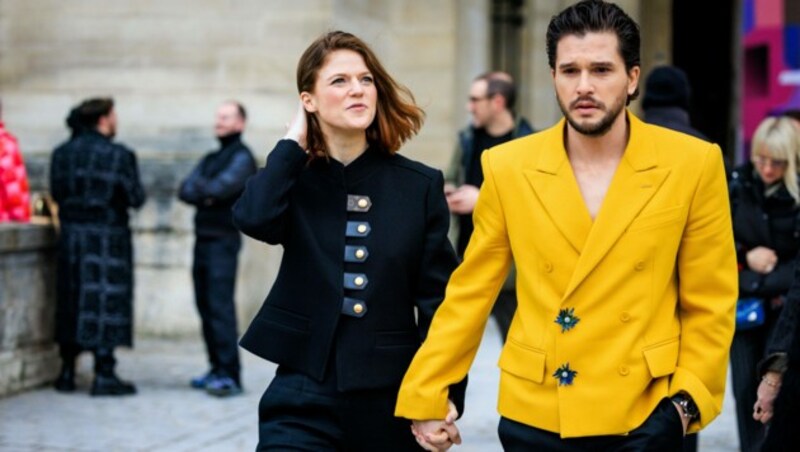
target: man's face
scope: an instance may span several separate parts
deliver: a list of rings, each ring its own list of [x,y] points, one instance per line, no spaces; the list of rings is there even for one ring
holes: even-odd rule
[[[101,133],[103,133],[110,138],[114,138],[116,134],[117,128],[117,116],[116,112],[114,108],[112,108],[107,115],[100,118],[100,122],[98,124],[102,123],[102,129]],[[101,129],[99,126],[98,129]]]
[[[486,80],[477,80],[472,83],[467,104],[467,109],[471,116],[472,125],[476,128],[486,127],[491,121],[494,116],[494,110],[493,99],[487,96],[488,84]]]
[[[612,32],[590,32],[582,36],[568,35],[561,38],[556,47],[556,67],[552,72],[558,103],[570,126],[579,133],[592,136],[602,136],[618,121],[624,121],[624,115],[620,114],[625,108],[627,97],[636,91],[640,69],[637,65],[627,72],[623,58],[619,52],[618,37]]]
[[[244,129],[245,121],[239,114],[237,106],[231,103],[225,103],[220,106],[216,112],[215,127],[215,133],[218,138],[224,137],[236,133],[241,133]]]

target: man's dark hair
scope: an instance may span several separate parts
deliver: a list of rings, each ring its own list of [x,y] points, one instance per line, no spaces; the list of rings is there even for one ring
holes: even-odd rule
[[[114,106],[114,102],[112,98],[92,98],[82,102],[78,108],[81,120],[85,127],[92,129],[96,127],[101,117],[107,116],[112,111]]]
[[[784,111],[780,114],[783,116],[789,117],[795,120],[796,121],[800,121],[800,109],[789,109]]]
[[[505,72],[495,71],[483,74],[477,77],[474,81],[483,80],[487,81],[487,89],[486,96],[490,98],[496,95],[502,96],[505,100],[507,110],[513,112],[516,100],[516,87],[511,76]]]
[[[229,103],[235,106],[237,109],[238,114],[243,121],[246,122],[247,118],[247,112],[245,108],[241,102],[231,100]]]
[[[548,62],[551,69],[555,69],[557,44],[564,36],[573,35],[581,37],[589,33],[613,32],[617,36],[620,54],[625,63],[626,70],[630,71],[634,66],[640,66],[640,35],[638,25],[617,5],[600,0],[582,0],[564,10],[552,18],[549,24],[546,36]],[[638,96],[639,92],[638,86],[633,95],[629,96],[628,101],[634,100]]]

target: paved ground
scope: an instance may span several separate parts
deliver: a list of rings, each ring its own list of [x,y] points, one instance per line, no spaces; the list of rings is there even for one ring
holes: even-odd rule
[[[87,393],[91,380],[91,358],[85,353],[79,364],[79,391],[73,394],[60,394],[49,388],[43,388],[0,400],[0,452],[56,451],[252,451],[257,439],[256,412],[258,400],[275,372],[273,365],[243,352],[245,395],[228,399],[216,399],[188,387],[188,378],[204,369],[204,353],[199,337],[195,340],[140,339],[135,350],[120,352],[118,374],[135,382],[140,390],[138,396],[115,399],[89,397]],[[501,450],[496,434],[497,416],[495,409],[495,397],[498,377],[495,365],[501,346],[494,325],[490,322],[484,341],[470,375],[466,413],[459,423],[465,444],[452,450],[464,452],[489,452]],[[700,451],[737,451],[732,400],[727,397],[724,414],[701,435]]]

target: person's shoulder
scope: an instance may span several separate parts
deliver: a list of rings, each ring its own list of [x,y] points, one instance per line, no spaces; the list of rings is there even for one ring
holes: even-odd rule
[[[389,164],[405,172],[409,175],[429,181],[441,176],[441,171],[422,163],[399,154],[395,153],[388,158]]]

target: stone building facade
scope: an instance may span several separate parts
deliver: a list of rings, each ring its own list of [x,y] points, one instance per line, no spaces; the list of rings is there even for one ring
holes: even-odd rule
[[[0,0],[0,88],[5,124],[18,136],[36,190],[47,190],[47,169],[50,151],[68,136],[63,123],[68,110],[83,98],[102,94],[115,97],[119,122],[118,140],[136,149],[149,198],[143,209],[133,217],[136,257],[136,332],[171,336],[199,331],[191,284],[192,210],[176,201],[176,186],[202,154],[215,147],[212,124],[215,107],[226,99],[238,99],[247,106],[250,120],[245,137],[262,163],[296,107],[295,67],[300,54],[315,37],[328,30],[341,29],[353,32],[371,44],[391,73],[412,90],[428,117],[421,133],[401,152],[440,169],[448,162],[457,130],[466,123],[466,94],[472,77],[491,68],[496,7],[503,0],[126,0],[107,2],[92,0]],[[514,56],[520,88],[519,111],[541,129],[554,123],[560,116],[553,93],[543,37],[550,17],[573,1],[565,0],[512,0],[522,18],[517,30]],[[241,325],[246,325],[260,305],[276,275],[281,250],[248,240],[242,252],[237,298]],[[668,62],[671,0],[618,0],[619,4],[642,24],[644,73],[654,64]]]

